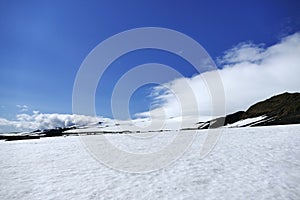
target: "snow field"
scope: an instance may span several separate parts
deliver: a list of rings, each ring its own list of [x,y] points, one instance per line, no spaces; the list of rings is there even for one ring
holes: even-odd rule
[[[199,152],[205,137],[205,131],[199,131],[194,142],[185,154],[176,161],[168,166],[157,171],[142,174],[122,172],[106,167],[91,156],[81,143],[79,137],[67,137],[45,138],[38,140],[16,141],[8,142],[0,141],[0,199],[131,199],[296,199],[300,199],[300,125],[240,128],[222,128],[222,135],[213,151],[203,159],[199,159]],[[108,135],[114,142],[122,147],[122,141],[126,141],[125,135]],[[149,146],[141,144],[136,147],[141,152],[145,153]],[[134,150],[131,146],[128,150]]]

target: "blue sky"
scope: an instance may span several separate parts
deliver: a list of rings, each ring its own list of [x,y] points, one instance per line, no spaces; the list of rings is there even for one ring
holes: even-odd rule
[[[263,43],[268,47],[280,41],[284,37],[300,30],[300,1],[284,0],[218,1],[214,0],[200,1],[162,1],[158,0],[148,1],[133,0],[129,1],[11,1],[0,1],[0,118],[13,119],[19,113],[30,112],[37,110],[43,113],[72,113],[72,90],[77,71],[84,59],[91,50],[102,41],[115,34],[129,29],[141,27],[163,27],[173,29],[186,34],[194,39],[202,45],[215,61],[229,49],[242,42],[250,41],[255,44]],[[134,66],[149,62],[156,62],[171,65],[189,78],[196,73],[189,68],[181,68],[189,64],[182,59],[162,51],[152,50],[134,52],[117,60],[112,64],[103,80],[106,86],[97,90],[96,99],[97,114],[106,117],[111,117],[110,102],[111,89],[121,75]],[[150,87],[143,87],[134,94],[130,107],[132,113],[142,112],[148,109],[151,99],[148,95]],[[24,104],[29,108],[24,108]]]

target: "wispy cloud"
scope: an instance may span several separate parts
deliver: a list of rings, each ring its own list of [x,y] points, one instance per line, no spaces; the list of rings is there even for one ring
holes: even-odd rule
[[[235,64],[243,62],[259,63],[266,57],[268,53],[264,47],[264,44],[254,44],[251,42],[245,42],[239,44],[231,49],[225,51],[223,57],[217,59],[217,61],[221,66],[226,67],[226,66]]]
[[[27,112],[29,109],[30,108],[26,105],[16,105],[16,107],[20,109],[20,112]]]

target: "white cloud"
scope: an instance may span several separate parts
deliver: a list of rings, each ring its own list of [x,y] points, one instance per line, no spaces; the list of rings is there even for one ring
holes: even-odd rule
[[[245,110],[251,105],[274,95],[285,92],[300,92],[300,81],[299,77],[300,71],[300,34],[299,32],[282,39],[279,43],[266,48],[262,44],[258,45],[247,43],[242,43],[224,53],[224,56],[218,59],[218,63],[222,64],[221,69],[217,70],[222,80],[226,99],[225,103],[226,107],[226,113],[231,113],[240,110]],[[152,111],[152,119],[160,119],[164,111],[166,114],[165,118],[180,116],[181,112],[185,113],[186,117],[193,118],[196,123],[198,115],[196,106],[190,103],[191,99],[195,98],[197,102],[200,113],[200,118],[206,119],[211,115],[212,109],[211,97],[204,78],[202,77],[209,77],[213,72],[206,72],[191,78],[181,78],[154,88],[153,94],[157,94],[153,100],[160,102],[160,106]],[[146,117],[150,116],[150,112],[136,114],[137,117]],[[186,87],[187,82],[192,89],[193,95]],[[165,87],[169,88],[169,92],[165,90]],[[180,101],[175,98],[179,96]],[[170,93],[171,90],[174,94]]]
[[[51,114],[47,114],[41,113],[37,111],[33,111],[33,114],[29,115],[30,114],[19,114],[16,116],[16,120],[8,120],[0,117],[0,131],[4,132],[11,131],[23,131],[41,129],[49,129],[59,127],[66,127],[74,125],[80,126],[92,124],[95,124],[99,122],[106,122],[110,120],[110,119],[99,117],[86,116],[82,115],[64,114],[59,114],[55,113]]]

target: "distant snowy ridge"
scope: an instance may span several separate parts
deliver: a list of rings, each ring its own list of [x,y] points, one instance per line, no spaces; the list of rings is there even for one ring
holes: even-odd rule
[[[189,127],[182,127],[181,130],[202,129],[225,127],[230,128],[240,127],[261,126],[276,125],[291,124],[295,124],[300,123],[300,93],[284,93],[279,95],[274,96],[268,99],[257,103],[253,105],[246,111],[239,111],[235,113],[222,117],[216,118],[206,122],[190,123]],[[106,126],[89,126],[82,128],[69,130],[64,133],[76,133],[81,134],[104,133],[137,133],[157,131],[163,131],[170,130],[166,127],[162,130],[143,130],[138,127],[131,124],[127,122],[122,124],[106,124]]]

